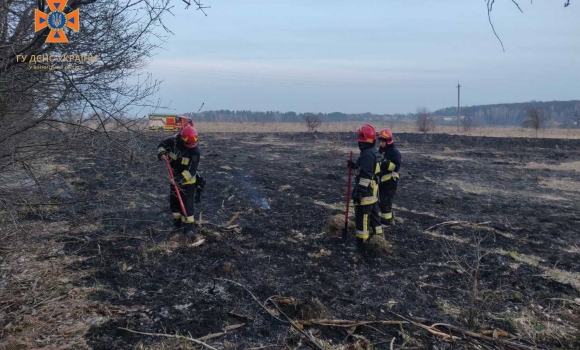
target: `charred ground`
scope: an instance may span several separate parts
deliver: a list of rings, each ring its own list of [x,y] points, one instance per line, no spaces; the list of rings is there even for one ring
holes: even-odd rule
[[[200,204],[195,208],[203,242],[197,246],[185,246],[171,229],[171,219],[166,198],[169,191],[163,164],[154,157],[160,134],[146,134],[130,154],[119,155],[113,148],[96,154],[81,149],[58,159],[62,167],[72,166],[75,171],[63,172],[53,191],[77,203],[42,214],[43,224],[66,221],[68,227],[55,235],[30,236],[30,241],[58,240],[64,247],[56,254],[47,252],[40,260],[75,257],[66,270],[79,277],[67,286],[87,291],[91,313],[99,316],[83,336],[87,346],[96,349],[124,349],[191,348],[191,342],[132,333],[120,328],[150,333],[180,334],[197,338],[227,330],[226,334],[206,341],[218,348],[310,348],[308,337],[292,328],[283,314],[304,326],[305,333],[326,347],[388,348],[394,337],[394,348],[510,348],[505,342],[491,342],[455,332],[461,338],[454,343],[417,325],[308,326],[308,319],[367,321],[404,321],[399,315],[425,325],[444,322],[472,332],[489,331],[489,337],[540,348],[580,348],[580,238],[580,140],[469,137],[465,136],[398,134],[396,142],[404,158],[395,205],[397,224],[386,235],[393,252],[383,256],[355,255],[344,250],[339,236],[327,223],[331,216],[345,213],[346,160],[350,150],[356,151],[356,141],[351,133],[306,134],[302,133],[246,134],[202,134],[200,170],[208,182]],[[27,212],[20,220],[39,222],[38,212]],[[5,323],[16,322],[8,316]]]

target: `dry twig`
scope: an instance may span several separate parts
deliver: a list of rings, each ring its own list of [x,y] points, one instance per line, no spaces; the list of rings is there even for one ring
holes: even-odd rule
[[[202,225],[200,222],[200,226],[207,225],[215,227],[220,230],[236,232],[234,233],[239,233],[243,230],[242,229],[239,225],[235,224],[236,225],[231,225],[225,224],[227,225],[222,225],[204,221]]]
[[[278,310],[281,314],[285,316],[289,323],[301,334],[306,337],[307,340],[316,348],[320,350],[324,350],[324,348],[320,345],[318,343],[311,334],[308,334],[302,330],[300,326],[297,324],[288,316],[283,312],[275,302],[271,302]]]
[[[434,228],[439,226],[446,225],[465,224],[472,224],[474,223],[472,223],[467,221],[447,221],[432,226],[426,229],[425,231],[429,231]],[[475,222],[474,225],[478,226],[487,225],[491,223],[491,221],[485,221],[487,222],[476,223]]]
[[[217,280],[226,282],[231,283],[243,288],[243,289],[247,291],[256,302],[269,314],[277,320],[283,323],[287,323],[287,322],[279,318],[267,309],[255,296],[248,288],[241,284],[237,282],[228,279],[218,278],[214,278],[214,280]]]
[[[444,333],[435,327],[446,327],[449,331],[453,331],[461,334],[464,336],[492,343],[499,344],[513,348],[525,350],[539,350],[539,348],[533,347],[518,343],[513,341],[490,337],[485,335],[465,330],[452,325],[441,323],[434,323],[433,325],[429,326],[410,320],[398,314],[390,312],[417,327],[424,329],[433,334],[441,337],[447,340],[459,340],[463,338]]]
[[[276,316],[265,307],[255,296],[248,288],[241,284],[237,282],[228,279],[218,278],[214,278],[214,280],[218,280],[234,284],[239,286],[246,290],[259,305],[265,310],[273,317],[279,321],[285,323],[289,323],[301,334],[306,337],[311,344],[316,348],[320,350],[324,350],[324,348],[317,343],[313,337],[305,332],[292,320],[279,308],[277,304],[273,302],[273,304],[278,310],[281,314],[285,316],[288,322],[282,320]]]
[[[321,319],[312,319],[310,320],[304,320],[298,321],[300,324],[308,326],[318,325],[319,326],[327,326],[342,327],[347,328],[368,325],[374,324],[387,325],[397,325],[401,326],[409,322],[387,320],[371,321],[359,321],[343,320]]]
[[[151,336],[156,336],[170,338],[187,340],[212,350],[219,350],[207,344],[200,340],[189,337],[178,335],[174,335],[158,333],[151,333],[135,331],[127,328],[119,327],[118,328],[132,333]],[[219,335],[223,335],[227,333],[225,332],[221,332],[223,333],[219,333]],[[206,338],[210,336],[207,336],[203,338]]]
[[[484,335],[465,330],[455,326],[447,324],[435,324],[430,327],[440,326],[441,327],[446,327],[449,329],[470,337],[483,340],[494,343],[498,343],[512,347],[525,350],[539,350],[539,348],[533,347],[507,340],[496,338],[494,338]]]

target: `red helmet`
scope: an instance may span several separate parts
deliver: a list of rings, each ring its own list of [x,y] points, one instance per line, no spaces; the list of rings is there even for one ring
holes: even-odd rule
[[[393,144],[393,137],[392,132],[388,129],[384,129],[380,131],[378,135],[378,139],[381,141],[386,141],[387,145],[389,145]]]
[[[376,132],[373,126],[369,125],[370,124],[365,124],[357,129],[357,138],[359,142],[370,143],[374,143],[376,139]]]
[[[188,148],[192,148],[196,146],[198,141],[198,134],[194,128],[190,125],[186,125],[182,130],[180,134],[181,139]]]

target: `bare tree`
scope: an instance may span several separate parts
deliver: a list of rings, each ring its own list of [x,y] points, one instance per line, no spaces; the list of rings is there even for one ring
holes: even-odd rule
[[[305,113],[302,117],[307,127],[308,131],[309,132],[313,132],[320,126],[321,122],[322,121],[320,116],[315,114],[309,113]]]
[[[418,107],[416,115],[416,124],[418,132],[426,133],[435,129],[435,121],[429,110],[425,107]]]
[[[481,278],[481,273],[485,270],[484,259],[490,253],[485,249],[484,245],[489,239],[489,234],[483,231],[479,228],[475,228],[466,244],[452,241],[454,240],[443,241],[443,254],[451,265],[458,269],[465,287],[458,290],[466,297],[462,299],[465,303],[465,318],[470,329],[475,329],[481,323],[482,319],[488,312],[491,305],[497,298],[497,294],[501,292],[500,290],[492,290],[486,287]]]
[[[548,119],[544,112],[537,108],[533,107],[526,110],[526,117],[523,121],[522,126],[534,129],[535,133],[536,139],[538,135],[538,131],[544,129],[548,120]]]
[[[469,110],[465,109],[464,116],[462,120],[461,118],[461,124],[464,131],[467,132],[471,131],[475,126],[475,122],[471,112]]]

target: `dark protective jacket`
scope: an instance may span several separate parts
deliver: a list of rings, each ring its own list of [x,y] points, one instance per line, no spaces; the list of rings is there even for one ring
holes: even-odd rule
[[[356,162],[356,168],[355,187],[353,191],[359,191],[362,193],[362,197],[360,205],[369,205],[375,203],[378,199],[377,195],[378,191],[378,176],[380,172],[380,163],[382,159],[373,144],[368,144],[368,146],[365,145],[361,146],[361,152],[359,157]]]
[[[166,139],[159,144],[158,149],[158,153],[167,152],[167,157],[169,158],[171,167],[175,177],[174,179],[176,183],[183,185],[189,185],[196,184],[196,175],[200,159],[200,150],[198,145],[192,148],[185,147],[185,145],[178,135]]]
[[[399,171],[401,163],[401,155],[394,143],[385,147],[380,147],[378,151],[382,156],[383,160],[381,163],[381,176],[380,181],[381,183],[392,179],[397,180],[399,177],[398,171]]]

